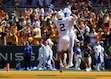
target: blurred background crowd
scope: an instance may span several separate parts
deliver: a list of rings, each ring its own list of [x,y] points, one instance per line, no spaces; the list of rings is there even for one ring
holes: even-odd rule
[[[1,7],[0,10],[0,45],[24,45],[24,42],[28,40],[30,41],[31,45],[39,45],[40,41],[42,37],[47,38],[51,38],[55,45],[57,42],[58,36],[55,29],[53,28],[53,24],[51,20],[56,12],[56,11],[61,9],[65,7],[67,7],[71,8],[72,12],[73,13],[77,15],[79,19],[78,20],[76,25],[79,27],[84,36],[84,40],[82,40],[82,45],[85,43],[90,42],[92,46],[96,43],[97,40],[100,41],[102,40],[104,43],[104,45],[109,45],[111,42],[111,28],[110,30],[111,24],[111,11],[110,0],[0,0]],[[9,5],[5,5],[11,2],[12,9],[14,6],[14,10],[11,13],[6,11],[4,8],[6,8],[6,6],[10,7]],[[77,31],[76,30],[77,37],[81,42],[81,36],[79,32]],[[95,6],[100,6],[101,8],[97,10]],[[90,36],[92,35],[96,36],[94,37]],[[22,7],[22,11],[20,10]]]

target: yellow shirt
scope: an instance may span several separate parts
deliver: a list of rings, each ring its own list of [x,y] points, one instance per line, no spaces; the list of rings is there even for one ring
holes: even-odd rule
[[[103,32],[98,32],[98,41],[101,41],[102,39],[102,35],[105,33]]]
[[[18,43],[18,37],[15,35],[13,35],[12,38],[12,44],[17,45]]]
[[[2,32],[2,28],[0,28],[0,32]]]
[[[12,42],[13,42],[12,38],[12,34],[8,34],[7,36],[6,34],[6,41],[7,43]]]
[[[33,37],[28,37],[28,39],[32,44],[33,41]]]
[[[54,34],[55,35],[50,35],[50,39],[55,43],[59,42],[58,41],[59,36]]]
[[[38,35],[35,35],[33,38],[33,45],[39,45],[40,44],[39,41],[41,40],[38,40],[42,38]]]

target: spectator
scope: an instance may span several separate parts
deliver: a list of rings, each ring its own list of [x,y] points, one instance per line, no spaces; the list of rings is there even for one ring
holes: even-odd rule
[[[17,35],[12,33],[12,38],[13,42],[12,40],[12,45],[18,45],[18,39]]]
[[[11,27],[10,28],[10,29],[13,34],[17,34],[17,28],[16,23],[13,23]]]
[[[0,14],[2,21],[5,17],[6,13],[5,14],[4,10],[0,9]]]
[[[28,39],[27,39],[32,47],[33,43],[33,38],[32,33],[29,33],[28,35]]]
[[[39,33],[37,32],[35,32],[33,38],[33,45],[35,45],[39,46],[40,44],[41,36],[37,34]]]
[[[102,36],[104,33],[100,27],[98,30],[98,36],[97,34],[98,38],[97,40],[100,41],[102,40]]]
[[[24,8],[23,13],[22,11],[22,15],[24,18],[25,19],[29,17],[29,12],[28,14],[27,8]]]
[[[20,12],[18,7],[16,7],[13,13],[14,13],[15,16],[16,14],[17,20],[19,16],[20,18]]]
[[[6,45],[6,37],[7,33],[5,32],[4,31],[1,27],[0,34],[0,45],[2,46]]]
[[[88,42],[84,47],[84,61],[86,69],[86,71],[88,71],[93,70],[91,68],[92,58],[91,57],[92,49],[89,44]]]
[[[91,46],[95,46],[96,44],[97,38],[98,38],[96,30],[93,28],[90,34],[90,40]]]
[[[18,38],[19,42],[18,40],[18,45],[23,45],[24,41],[23,43],[23,29],[24,31],[23,26],[21,23],[22,22],[18,22],[16,23],[17,25],[17,34],[16,34]]]
[[[33,36],[36,31],[40,37],[41,35],[40,22],[38,21],[34,22],[33,21],[32,28],[32,34]],[[34,20],[35,20],[35,19],[34,18]]]
[[[86,27],[84,34],[83,33],[84,37],[84,44],[87,45],[87,43],[90,43],[90,33],[88,29]]]
[[[103,21],[103,29],[106,29],[108,32],[109,28],[109,19],[110,21],[109,15],[110,14],[106,13]]]
[[[12,35],[13,35],[10,30],[8,34],[7,32],[6,39],[6,45],[12,45],[13,40],[12,39]]]
[[[26,24],[22,27],[24,27],[23,30],[23,35],[24,33],[23,38],[25,42],[28,38],[28,33],[32,32],[31,31],[31,27],[33,26],[31,26],[29,18],[28,18],[24,21],[25,23]]]
[[[109,36],[108,31],[105,29],[103,30],[104,34],[102,36],[102,40],[104,43],[104,45],[108,45],[109,41],[108,42]]]
[[[74,52],[75,62],[75,66],[76,70],[81,70],[80,67],[82,57],[82,53],[80,47],[80,43],[77,43],[75,49],[74,47]]]
[[[102,28],[102,25],[104,17],[104,14],[101,9],[99,13],[97,16],[97,22],[98,20],[97,25],[97,29]]]

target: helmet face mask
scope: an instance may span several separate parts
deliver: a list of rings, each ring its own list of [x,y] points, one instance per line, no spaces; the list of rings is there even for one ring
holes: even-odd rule
[[[64,17],[64,13],[62,11],[58,11],[56,15],[57,19],[63,19]]]

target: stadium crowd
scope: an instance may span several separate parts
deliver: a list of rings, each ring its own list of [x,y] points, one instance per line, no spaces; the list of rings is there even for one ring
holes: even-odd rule
[[[5,10],[0,9],[0,45],[2,46],[13,45],[22,46],[27,41],[29,41],[31,46],[40,46],[41,44],[41,40],[50,38],[53,42],[55,46],[56,45],[58,40],[58,35],[57,31],[54,27],[52,20],[55,16],[56,12],[63,9],[63,7],[59,9],[56,10],[55,7],[54,7],[57,2],[57,5],[62,5],[62,3],[64,3],[64,7],[67,7],[71,9],[73,15],[74,13],[78,18],[77,23],[73,25],[80,27],[79,28],[81,33],[83,34],[84,38],[81,38],[81,35],[77,29],[78,28],[74,28],[74,32],[76,33],[77,37],[77,38],[80,42],[81,47],[90,43],[90,47],[94,47],[94,52],[99,52],[97,51],[96,50],[96,44],[102,44],[105,46],[110,46],[111,44],[111,6],[106,7],[104,6],[98,11],[98,15],[95,11],[93,6],[91,6],[95,3],[98,5],[103,5],[105,4],[110,5],[110,2],[105,2],[111,0],[93,0],[93,2],[89,0],[56,0],[58,1],[52,0],[39,0],[39,4],[38,6],[33,8],[34,7],[26,8],[24,6],[22,13],[20,13],[19,9],[17,6],[10,16],[7,12],[3,11]],[[34,1],[37,1],[35,0],[26,0],[30,3],[30,2],[31,1],[32,4],[30,5],[38,5],[33,2]],[[21,0],[22,5],[25,5],[25,0]],[[99,67],[101,65],[97,64],[97,68],[98,72],[100,70]],[[47,8],[43,8],[44,4],[45,1]],[[109,50],[110,54],[111,53],[111,47]],[[44,2],[40,2],[40,1],[44,1]],[[54,2],[55,4],[53,4]],[[98,42],[100,43],[97,43]]]
[[[51,38],[56,44],[56,40],[57,36],[54,40],[53,37],[55,36],[50,32],[54,31],[53,26],[51,20],[52,19],[55,12],[56,12],[55,7],[49,6],[49,8],[40,8],[43,6],[38,6],[35,8],[24,8],[22,12],[23,13],[20,13],[19,8],[16,7],[14,11],[10,15],[2,10],[1,8],[0,13],[0,21],[1,41],[4,41],[3,44],[0,44],[1,45],[11,45],[9,44],[18,45],[23,45],[26,40],[30,39],[31,43],[33,39],[33,46],[34,45],[38,45],[38,42],[35,43],[34,41],[40,41],[40,39],[34,40],[34,38],[40,38],[45,34],[53,38]],[[105,7],[105,6],[98,11],[98,14],[96,14],[92,5],[91,1],[87,0],[85,1],[79,0],[81,1],[78,0],[74,3],[69,3],[67,2],[68,5],[63,6],[71,8],[72,12],[73,13],[77,15],[79,19],[77,24],[81,31],[84,35],[85,36],[84,43],[89,41],[91,42],[93,42],[89,40],[90,36],[87,40],[86,38],[86,34],[90,34],[92,31],[92,29],[95,29],[95,31],[97,34],[97,40],[101,40],[104,41],[104,45],[106,45],[110,44],[111,39],[110,36],[110,23],[111,7]],[[11,37],[10,35],[11,35],[14,37],[12,42]],[[77,36],[80,41],[79,35],[77,32]],[[48,3],[51,4],[51,2]],[[72,0],[68,0],[70,1]],[[56,36],[58,35],[54,35]],[[15,41],[14,39],[15,37]],[[49,30],[51,31],[48,31]]]

